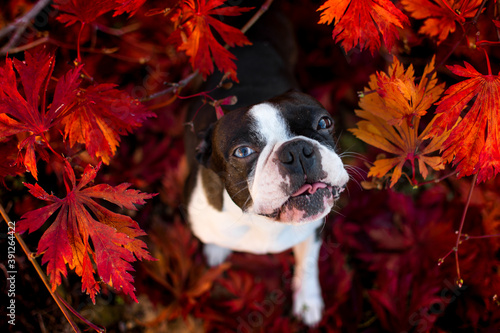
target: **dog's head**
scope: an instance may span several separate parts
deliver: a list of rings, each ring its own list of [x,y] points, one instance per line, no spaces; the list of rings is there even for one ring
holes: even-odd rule
[[[228,193],[236,204],[245,212],[266,216],[275,221],[291,223],[299,223],[315,221],[327,215],[347,182],[349,177],[340,158],[335,151],[335,142],[333,138],[333,120],[327,111],[312,97],[298,92],[290,92],[263,103],[229,112],[215,123],[206,133],[205,138],[198,148],[197,158],[200,163],[220,176]]]

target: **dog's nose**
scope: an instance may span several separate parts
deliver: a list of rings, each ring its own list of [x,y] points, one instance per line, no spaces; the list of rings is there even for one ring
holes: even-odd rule
[[[314,165],[316,161],[316,153],[314,148],[312,144],[306,141],[302,140],[295,140],[284,144],[279,150],[278,157],[283,166],[292,174],[301,173],[307,173]]]

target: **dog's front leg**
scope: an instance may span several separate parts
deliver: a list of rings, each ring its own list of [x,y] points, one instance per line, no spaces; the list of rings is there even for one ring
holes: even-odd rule
[[[295,271],[293,279],[294,297],[294,314],[302,318],[305,324],[312,326],[317,325],[321,320],[324,305],[319,280],[319,274],[318,261],[321,244],[321,239],[315,233],[304,241],[293,247],[294,256],[296,261],[295,266]]]
[[[230,255],[232,251],[230,249],[213,244],[209,243],[204,245],[203,251],[207,261],[207,264],[211,267],[217,266],[224,262],[229,255]]]

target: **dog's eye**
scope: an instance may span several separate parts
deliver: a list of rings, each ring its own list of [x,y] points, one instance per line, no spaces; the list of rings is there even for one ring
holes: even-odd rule
[[[242,146],[235,149],[235,151],[233,153],[234,156],[239,158],[243,158],[248,156],[254,153],[254,150],[247,146]]]
[[[324,117],[323,117],[319,120],[317,128],[318,130],[323,129],[328,129],[332,127],[333,126],[333,122],[332,119],[326,116]]]

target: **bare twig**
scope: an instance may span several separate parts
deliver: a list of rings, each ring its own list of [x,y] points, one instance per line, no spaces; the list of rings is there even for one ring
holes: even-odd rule
[[[67,308],[72,313],[78,318],[86,324],[97,332],[101,333],[106,331],[105,328],[103,328],[94,324],[81,315],[72,307],[62,298],[58,295],[56,295],[58,298]]]
[[[500,237],[500,234],[481,235],[475,236],[471,236],[467,234],[464,234],[464,240],[479,239],[493,238],[497,238]]]
[[[483,0],[474,17],[472,21],[473,25],[477,24],[479,17],[483,10],[485,6],[488,1],[489,0]]]
[[[43,37],[38,39],[32,42],[16,47],[10,48],[8,51],[9,54],[14,54],[22,52],[35,47],[42,44],[46,43],[50,41],[50,39],[47,35]],[[1,52],[0,50],[0,54],[2,54]]]
[[[250,27],[254,25],[261,16],[267,11],[271,4],[272,4],[273,0],[266,0],[266,1],[254,15],[245,25],[241,30],[242,33],[246,33]]]
[[[442,264],[446,258],[454,252],[455,256],[457,275],[457,279],[456,281],[458,286],[462,288],[463,282],[460,272],[458,253],[459,246],[464,240],[468,240],[470,238],[479,238],[494,237],[497,235],[481,236],[475,236],[471,237],[467,235],[462,240],[462,233],[465,219],[471,199],[472,195],[477,179],[478,174],[476,173],[473,178],[472,182],[467,198],[463,213],[461,219],[458,232],[456,230],[457,237],[455,245],[446,255],[439,259],[438,266]]]
[[[65,317],[75,332],[79,333],[81,332],[74,321],[71,319],[69,314],[64,305],[54,291],[50,287],[45,274],[26,244],[19,234],[15,233],[16,240],[20,245],[23,251],[36,270],[40,278],[43,282],[46,288],[49,292],[55,301]],[[0,214],[8,225],[11,221],[4,209],[2,204],[0,204]]]
[[[50,2],[50,0],[39,0],[33,7],[31,10],[24,15],[18,18],[13,22],[8,25],[1,30],[0,31],[0,39],[15,31],[12,36],[7,43],[0,50],[0,54],[3,55],[8,53],[10,49],[17,45],[19,39],[25,31],[28,26],[31,22]]]
[[[473,178],[471,186],[464,209],[461,220],[459,228],[457,235],[457,238],[454,250],[455,250],[455,255],[457,274],[457,284],[460,288],[463,284],[463,280],[461,279],[459,263],[458,254],[458,249],[461,242],[461,237],[467,211],[469,206],[476,181],[477,181],[478,173],[476,173]]]
[[[107,34],[115,36],[122,36],[131,32],[137,31],[141,27],[141,23],[134,23],[127,26],[125,26],[119,29],[110,27],[97,23],[95,23],[94,26],[97,29]]]
[[[440,177],[441,178],[434,179],[416,184],[415,187],[418,187],[416,188],[429,184],[435,184],[440,182],[448,178],[457,174],[457,171],[454,170],[454,171]]]
[[[463,279],[461,278],[459,262],[458,254],[459,246],[464,240],[475,238],[480,238],[497,237],[498,235],[473,236],[463,235],[462,233],[465,221],[465,219],[471,199],[472,195],[477,179],[478,173],[476,173],[473,178],[471,186],[469,191],[464,209],[462,215],[458,231],[456,231],[457,237],[455,245],[451,250],[438,260],[438,265],[440,265],[444,262],[446,258],[454,252],[455,254],[455,258],[457,274],[457,278],[456,282],[459,287],[462,287],[463,283]],[[461,238],[464,237],[464,239]]]
[[[171,84],[169,88],[168,88],[145,97],[141,100],[141,102],[145,102],[173,92],[175,92],[183,88],[184,87],[193,79],[198,75],[198,71],[195,71],[188,76],[177,83]]]

